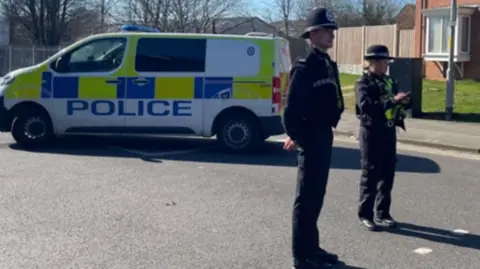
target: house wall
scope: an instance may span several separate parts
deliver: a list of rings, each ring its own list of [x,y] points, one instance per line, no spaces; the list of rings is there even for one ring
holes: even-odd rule
[[[416,0],[415,31],[415,53],[416,57],[422,57],[425,52],[426,19],[422,18],[421,10],[429,8],[447,7],[451,5],[451,0]],[[471,18],[471,34],[470,38],[471,46],[471,60],[464,65],[464,78],[469,79],[480,79],[480,59],[480,12],[476,11]],[[424,70],[424,74],[426,78],[438,80],[444,80],[445,78],[443,70],[445,70],[441,62],[425,61]],[[457,0],[457,5],[473,5],[477,4],[480,5],[480,0]],[[425,6],[422,8],[421,3],[424,2]]]
[[[415,12],[416,8],[415,5],[406,5],[404,9],[396,16],[395,21],[396,24],[399,29],[414,29],[415,23]]]

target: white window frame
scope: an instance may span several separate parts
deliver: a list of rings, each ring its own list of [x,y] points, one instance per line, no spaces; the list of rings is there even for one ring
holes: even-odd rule
[[[471,50],[471,31],[472,33],[471,26],[472,28],[471,22],[472,20],[470,16],[469,16],[461,15],[463,16],[459,16],[458,20],[459,24],[457,25],[456,34],[456,45],[455,45],[459,53],[466,53],[470,54]],[[468,28],[469,30],[467,36],[467,50],[463,51],[461,47],[462,37],[460,34],[463,33],[464,27],[463,22],[462,24],[463,19],[467,19]],[[459,29],[458,25],[462,25]]]
[[[449,48],[448,49],[449,45],[447,40],[447,48],[443,48],[441,49],[446,51],[438,52],[429,51],[430,47],[431,40],[430,29],[431,29],[430,24],[432,19],[441,19],[442,28],[445,23],[449,24],[449,19],[447,15],[434,15],[432,16],[428,16],[426,22],[425,47],[425,51],[426,55],[439,55],[448,54]],[[443,46],[444,34],[446,32],[442,30],[440,36],[440,40]],[[449,30],[448,28],[447,30],[447,34],[450,35]]]
[[[471,44],[470,45],[472,31],[471,30],[471,16],[475,10],[474,8],[466,7],[459,7],[457,14],[457,20],[455,32],[454,62],[465,62],[470,60],[471,56],[470,54]],[[450,8],[434,8],[432,9],[421,10],[426,19],[425,32],[425,50],[424,59],[428,61],[448,61],[449,52],[448,43],[446,52],[430,52],[429,49],[431,40],[430,39],[430,18],[442,18],[447,21],[447,27],[449,27]],[[463,26],[462,22],[464,18],[468,18],[468,25],[469,29],[467,39],[467,51],[462,51],[461,44],[464,24]],[[447,32],[449,33],[451,29],[447,28]],[[441,40],[443,40],[443,30]]]

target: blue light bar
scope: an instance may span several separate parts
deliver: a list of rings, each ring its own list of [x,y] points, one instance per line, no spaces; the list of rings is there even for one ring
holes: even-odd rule
[[[122,25],[120,29],[125,32],[160,32],[160,30],[155,28],[142,26],[139,26],[131,24],[124,24],[126,25]]]

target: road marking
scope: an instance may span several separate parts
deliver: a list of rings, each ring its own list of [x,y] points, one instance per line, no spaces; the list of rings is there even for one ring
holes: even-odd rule
[[[162,152],[149,152],[133,150],[127,148],[119,147],[110,147],[113,149],[117,150],[121,150],[132,154],[139,155],[143,157],[151,157],[149,158],[155,157],[155,158],[172,156],[185,154],[197,152],[208,149],[213,148],[211,147],[200,148],[185,150],[181,150]]]
[[[464,234],[469,234],[469,231],[461,229],[455,229],[454,228],[453,233],[457,234],[466,235]]]
[[[425,255],[431,253],[433,250],[429,248],[420,247],[422,248],[418,248],[413,251],[414,252],[417,254],[421,255]]]

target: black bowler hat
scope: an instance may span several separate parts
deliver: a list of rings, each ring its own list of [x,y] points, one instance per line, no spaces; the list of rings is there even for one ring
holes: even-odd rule
[[[334,14],[330,11],[324,8],[315,8],[309,12],[306,22],[306,28],[301,37],[304,38],[308,38],[311,31],[317,30],[321,28],[338,30],[338,27],[334,20]]]
[[[387,46],[383,45],[373,45],[369,47],[368,47],[364,56],[364,60],[368,60],[385,59],[391,60],[394,58],[389,55],[389,50]]]

